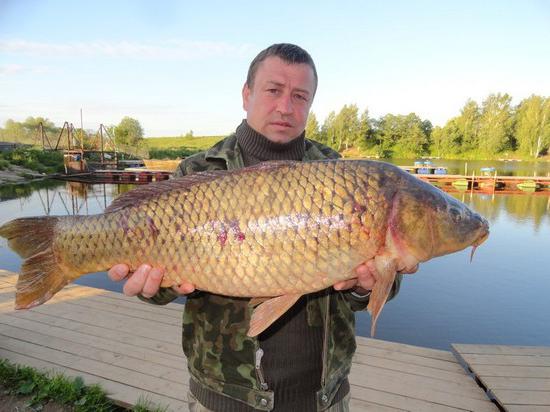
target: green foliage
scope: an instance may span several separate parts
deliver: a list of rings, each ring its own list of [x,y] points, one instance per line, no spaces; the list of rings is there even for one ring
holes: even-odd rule
[[[150,159],[182,159],[200,151],[200,150],[196,149],[180,148],[169,148],[167,149],[150,149],[148,153]]]
[[[430,136],[432,129],[431,123],[427,120],[423,121],[413,112],[408,115],[394,115],[390,114],[386,115],[374,122],[373,137],[378,153],[382,157],[390,157],[394,156],[403,157],[417,157],[428,153],[430,142]]]
[[[103,391],[97,385],[86,387],[81,378],[69,378],[59,374],[52,376],[39,372],[31,368],[14,365],[5,360],[0,359],[0,385],[10,394],[15,395],[30,396],[29,407],[39,407],[51,400],[61,404],[73,405],[75,411],[114,411],[121,410],[110,402]]]
[[[319,124],[315,115],[313,112],[310,112],[307,120],[305,132],[305,136],[310,139],[318,141],[320,140],[320,131]]]
[[[27,168],[40,173],[54,173],[63,171],[63,156],[62,152],[52,151],[44,151],[36,149],[20,148],[10,151],[0,152],[0,160]]]
[[[515,134],[519,152],[534,158],[538,157],[542,153],[548,151],[550,144],[550,98],[545,98],[538,96],[533,95],[523,100],[519,105],[516,113]]]
[[[0,170],[5,170],[9,168],[10,164],[10,162],[2,158],[0,158]]]
[[[118,125],[114,129],[115,141],[117,145],[139,146],[139,145],[143,139],[143,129],[140,124],[138,120],[128,117],[124,117]]]
[[[515,146],[513,136],[513,129],[514,121],[511,104],[511,97],[507,94],[498,94],[490,94],[483,102],[479,122],[479,128],[478,135],[480,152],[485,155],[489,155],[501,152],[505,150],[513,150]]]
[[[6,394],[30,397],[29,406],[36,410],[41,410],[46,403],[52,401],[62,405],[68,405],[76,412],[122,412],[127,410],[112,403],[107,397],[105,392],[97,385],[86,386],[82,377],[70,378],[60,374],[46,374],[29,367],[15,365],[4,359],[0,359],[0,386]],[[168,408],[156,405],[145,399],[140,398],[137,403],[131,410],[137,412],[166,412]]]
[[[217,136],[187,137],[153,137],[144,139],[143,142],[144,146],[149,149],[161,149],[184,148],[192,150],[203,150],[207,149],[225,137],[223,136]]]
[[[149,158],[154,159],[173,159],[184,158],[196,153],[207,149],[222,139],[224,136],[211,136],[199,137],[185,136],[183,137],[173,137],[151,138],[144,139],[143,143],[145,148],[148,150]]]
[[[39,136],[39,124],[42,123],[45,132],[51,136],[58,134],[60,129],[55,126],[54,123],[46,118],[29,116],[24,122],[18,122],[8,118],[4,125],[4,129],[0,128],[0,140],[5,141],[21,143],[37,143],[40,141]]]

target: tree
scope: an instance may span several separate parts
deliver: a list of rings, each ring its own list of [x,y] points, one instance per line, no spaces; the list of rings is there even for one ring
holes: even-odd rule
[[[383,157],[387,157],[391,156],[393,152],[406,156],[419,156],[427,152],[429,146],[432,127],[431,122],[427,121],[422,121],[415,113],[410,113],[408,116],[387,114],[375,123],[375,139],[378,145],[378,154]]]
[[[347,149],[355,144],[359,142],[361,129],[358,114],[358,107],[354,104],[348,105],[344,105],[344,106],[335,118],[333,126],[334,133],[336,144],[336,150],[339,151],[344,147]]]
[[[327,116],[321,128],[320,138],[320,142],[333,148],[337,147],[336,146],[335,131],[335,125],[336,113],[332,110]]]
[[[356,143],[360,147],[366,149],[372,148],[375,144],[373,122],[369,115],[368,109],[365,109],[362,113],[359,120],[360,140]]]
[[[455,117],[447,122],[443,128],[435,128],[432,134],[434,145],[436,145],[436,152],[437,156],[444,156],[457,154],[462,151],[463,135],[459,125],[459,117]]]
[[[461,151],[464,152],[476,150],[479,146],[479,139],[478,135],[480,116],[480,110],[478,105],[474,100],[469,99],[461,110],[461,115],[456,118],[456,126],[461,136]]]
[[[33,136],[37,135],[40,123],[42,123],[43,130],[47,133],[54,134],[60,132],[53,122],[46,118],[40,117],[36,117],[29,116],[22,124],[27,131],[29,135]]]
[[[518,144],[519,152],[527,154],[535,158],[543,151],[547,151],[550,145],[550,98],[544,98],[536,95],[532,95],[524,100],[518,105],[516,115],[515,136]]]
[[[143,130],[138,120],[128,117],[124,117],[119,124],[114,129],[115,140],[117,144],[120,144],[132,146],[139,146],[143,138]]]
[[[3,139],[10,141],[17,142],[25,142],[29,138],[27,130],[24,127],[22,123],[15,121],[9,118],[5,123],[3,134]]]
[[[310,112],[307,121],[305,131],[305,136],[310,139],[318,141],[321,140],[320,135],[320,133],[319,124],[315,115],[313,112]]]
[[[479,146],[482,153],[490,155],[506,150],[514,150],[513,129],[513,115],[511,105],[511,97],[507,94],[498,94],[490,94],[483,103],[479,124]]]

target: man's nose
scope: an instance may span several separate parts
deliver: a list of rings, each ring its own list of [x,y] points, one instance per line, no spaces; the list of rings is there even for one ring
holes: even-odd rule
[[[289,95],[284,94],[278,99],[277,104],[277,111],[278,111],[283,114],[291,114],[293,110],[293,106],[291,96]]]

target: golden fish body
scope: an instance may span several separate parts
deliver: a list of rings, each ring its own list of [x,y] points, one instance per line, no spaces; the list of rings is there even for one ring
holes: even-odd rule
[[[184,279],[196,285],[197,289],[230,296],[257,297],[282,297],[282,306],[289,307],[303,294],[327,288],[339,281],[354,277],[354,268],[367,261],[377,280],[369,306],[375,318],[384,304],[397,271],[413,269],[420,261],[481,243],[488,235],[487,222],[453,198],[391,165],[379,162],[338,160],[313,162],[272,162],[251,168],[234,171],[205,172],[138,188],[119,197],[103,214],[92,216],[33,218],[16,219],[0,228],[0,234],[10,240],[10,246],[28,260],[22,266],[16,301],[18,307],[30,307],[44,302],[66,284],[83,274],[105,270],[118,263],[126,263],[133,270],[143,263],[165,268],[163,286],[178,284]],[[47,290],[34,288],[37,276],[47,279]]]

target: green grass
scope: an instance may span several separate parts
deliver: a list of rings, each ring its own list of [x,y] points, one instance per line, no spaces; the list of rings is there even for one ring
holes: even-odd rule
[[[149,152],[149,158],[154,159],[181,159],[189,156],[195,153],[208,149],[223,138],[225,136],[203,136],[201,137],[160,137],[143,139],[142,144]]]
[[[2,158],[0,158],[0,170],[5,170],[9,168],[10,164],[10,162]]]
[[[69,378],[61,374],[46,374],[29,367],[15,365],[4,359],[0,359],[0,387],[4,390],[5,394],[29,397],[28,406],[40,411],[44,405],[51,401],[74,408],[74,412],[121,412],[127,410],[116,405],[109,400],[104,392],[98,385],[86,386],[81,377]],[[144,399],[140,399],[138,403],[132,410],[138,412],[165,412],[167,408],[159,407]]]
[[[164,149],[185,148],[198,151],[207,149],[225,137],[223,136],[202,136],[200,137],[161,137],[147,138],[143,140],[145,146],[150,149]]]

